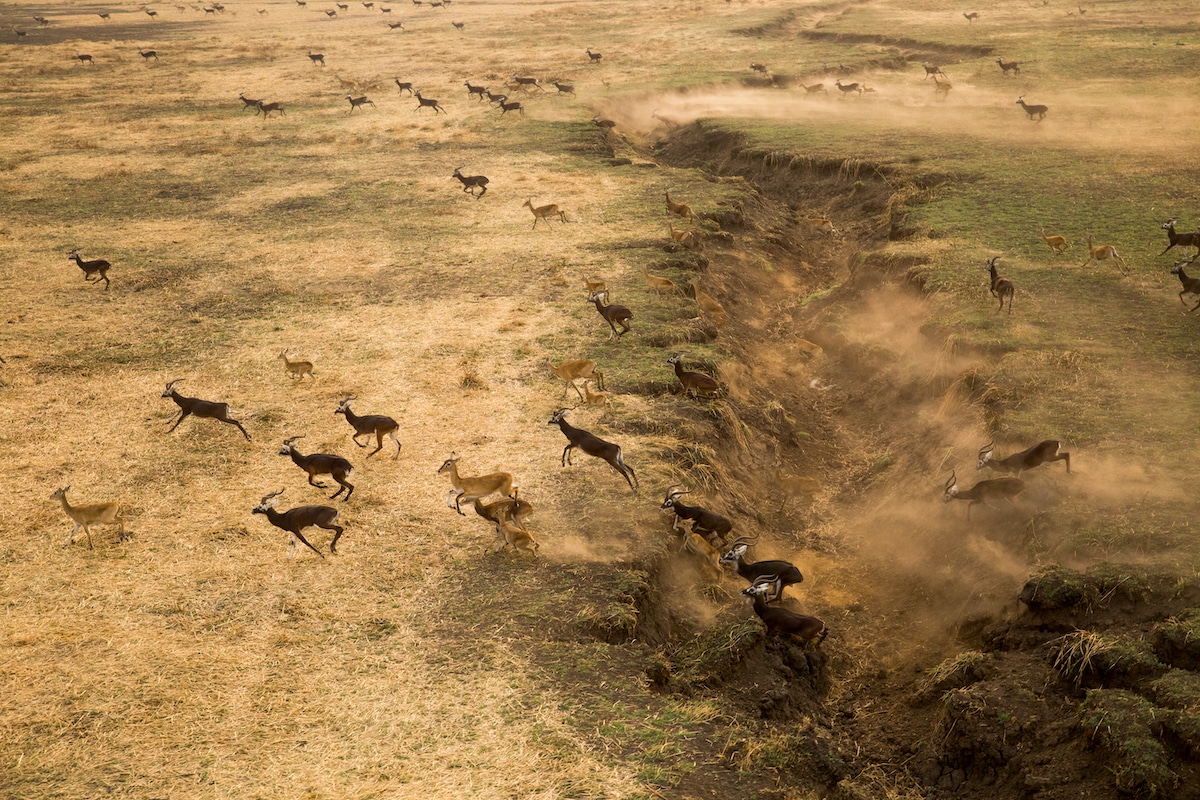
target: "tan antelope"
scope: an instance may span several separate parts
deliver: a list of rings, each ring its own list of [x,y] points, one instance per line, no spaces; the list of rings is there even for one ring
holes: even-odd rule
[[[1039,230],[1043,239],[1051,250],[1056,254],[1062,254],[1065,250],[1067,246],[1067,240],[1061,235],[1046,236],[1043,226]]]
[[[589,295],[596,295],[601,296],[604,301],[608,303],[609,295],[605,281],[591,278],[584,275],[583,279]]]
[[[534,216],[533,228],[535,228],[539,220],[548,220],[556,216],[565,224],[567,220],[564,211],[560,210],[557,204],[550,204],[536,207],[532,205],[531,198],[528,198],[522,206],[529,208]]]
[[[665,292],[670,294],[674,294],[678,292],[678,287],[674,282],[667,278],[650,274],[647,267],[643,264],[642,271],[650,288],[660,296]]]
[[[724,324],[727,320],[727,315],[722,305],[709,295],[701,290],[697,280],[692,280],[692,285],[697,303],[702,312],[712,317],[713,321],[719,324]]]
[[[1086,267],[1094,261],[1100,263],[1107,261],[1115,261],[1123,272],[1126,270],[1126,264],[1116,251],[1114,246],[1108,245],[1094,246],[1094,239],[1090,234],[1088,237],[1088,245],[1089,257],[1080,267]]]
[[[665,190],[665,201],[668,212],[684,218],[697,219],[697,216],[688,204],[672,201],[669,194],[669,190]]]
[[[90,533],[90,525],[118,525],[118,540],[123,541],[127,538],[124,529],[124,521],[120,514],[121,508],[118,503],[96,503],[77,506],[70,506],[65,494],[71,489],[70,485],[57,489],[49,499],[60,501],[65,512],[76,523],[62,547],[65,548],[71,544],[78,530],[82,527],[87,537],[89,550],[94,549]]]
[[[313,374],[313,365],[310,361],[304,360],[291,360],[288,356],[285,348],[278,356],[284,363],[290,379],[302,379],[306,375],[315,381],[315,377]]]
[[[453,488],[447,493],[447,506],[453,508],[461,515],[466,516],[461,510],[461,503],[474,501],[496,493],[509,496],[512,492],[513,477],[510,473],[500,472],[479,476],[463,477],[458,474],[458,462],[461,458],[454,451],[438,470],[437,474],[448,474]]]
[[[585,398],[575,381],[595,378],[598,382],[599,387],[603,390],[603,373],[597,369],[597,362],[589,359],[576,359],[564,361],[555,367],[548,356],[545,360],[545,364],[552,373],[566,382],[562,396],[565,397],[568,388],[574,388],[582,402]]]

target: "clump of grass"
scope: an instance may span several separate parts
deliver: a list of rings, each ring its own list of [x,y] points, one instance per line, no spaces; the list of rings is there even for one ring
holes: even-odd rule
[[[1018,598],[1032,610],[1040,611],[1072,608],[1089,600],[1095,592],[1082,574],[1068,568],[1059,566],[1051,566],[1041,570],[1028,580]]]
[[[982,652],[975,650],[968,650],[942,662],[931,670],[919,683],[917,689],[918,696],[926,696],[964,687],[983,678],[982,670],[986,657]]]
[[[1085,676],[1095,671],[1093,660],[1112,645],[1105,638],[1091,631],[1078,630],[1060,638],[1051,644],[1056,646],[1053,666],[1063,678],[1074,683],[1077,690],[1080,686]]]
[[[1172,666],[1183,669],[1200,670],[1200,609],[1189,609],[1156,626],[1153,635],[1155,650],[1159,657]]]
[[[1175,782],[1176,778],[1170,767],[1165,747],[1154,732],[1160,723],[1161,711],[1144,698],[1129,690],[1090,690],[1080,710],[1080,721],[1093,743],[1105,753],[1118,790],[1142,797],[1155,797],[1162,793]]]
[[[468,368],[464,372],[460,379],[459,384],[461,388],[468,390],[483,390],[488,388],[487,382],[473,369]]]

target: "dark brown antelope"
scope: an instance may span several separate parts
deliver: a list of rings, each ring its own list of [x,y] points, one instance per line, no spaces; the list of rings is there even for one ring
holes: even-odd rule
[[[1004,76],[1007,76],[1011,70],[1016,75],[1020,74],[1019,62],[1006,62],[997,57],[996,62],[1001,69]]]
[[[394,80],[399,88],[398,94],[402,95],[406,90],[412,97],[413,93],[413,86],[412,82],[401,82],[398,78]]]
[[[1064,461],[1066,466],[1066,472],[1070,474],[1070,453],[1060,452],[1061,444],[1056,440],[1044,440],[1036,445],[1002,459],[993,459],[994,445],[990,442],[984,445],[978,452],[977,470],[989,467],[999,472],[1019,477],[1023,471],[1030,470],[1045,463]]]
[[[956,476],[953,470],[944,488],[944,502],[955,500],[968,500],[967,518],[969,522],[971,506],[982,503],[996,509],[994,502],[1003,500],[1016,507],[1014,498],[1024,490],[1025,482],[1018,478],[1009,477],[980,481],[969,490],[961,491],[957,488]]]
[[[633,315],[627,307],[615,304],[609,305],[602,304],[599,293],[594,293],[589,297],[588,302],[594,304],[597,310],[610,326],[611,330],[609,341],[615,339],[619,341],[623,335],[631,330],[629,322]],[[618,331],[618,325],[622,328]]]
[[[1175,246],[1192,247],[1196,247],[1199,254],[1200,252],[1200,228],[1195,232],[1177,234],[1174,227],[1178,220],[1173,218],[1162,225],[1161,229],[1167,232],[1169,240],[1169,244],[1167,248],[1158,255],[1163,255]]]
[[[69,260],[73,260],[80,267],[84,274],[85,281],[93,282],[92,276],[96,275],[94,282],[99,283],[102,279],[105,284],[105,290],[108,290],[110,282],[107,276],[107,271],[111,268],[111,264],[106,260],[102,259],[88,260],[84,260],[80,257],[78,249],[75,249],[67,256]]]
[[[314,66],[318,65],[323,67],[325,66],[324,55],[320,53],[314,53],[308,50],[308,56],[311,62]]]
[[[727,535],[732,531],[733,523],[727,518],[699,506],[688,506],[678,500],[682,495],[691,494],[690,490],[679,490],[677,485],[673,485],[668,488],[660,509],[664,511],[670,511],[676,516],[672,521],[672,530],[678,530],[682,521],[691,521],[694,530],[711,542],[724,546]]]
[[[677,352],[667,359],[667,363],[673,367],[676,377],[680,380],[685,395],[690,395],[698,399],[701,394],[712,397],[720,393],[721,388],[719,383],[708,375],[697,372],[684,370],[680,364],[681,356]]]
[[[252,438],[239,421],[231,417],[228,404],[221,402],[212,402],[188,397],[181,395],[174,389],[175,385],[185,379],[175,379],[167,384],[161,397],[173,400],[179,407],[178,416],[167,432],[173,432],[184,419],[189,416],[215,419],[220,422],[233,425],[239,429],[248,441]]]
[[[754,611],[766,627],[768,634],[797,638],[805,644],[814,640],[818,647],[828,635],[828,630],[824,622],[816,617],[799,614],[790,610],[769,604],[767,599],[771,592],[773,582],[769,579],[764,579],[743,590],[741,594],[752,599]]]
[[[1184,295],[1191,294],[1200,299],[1200,278],[1194,278],[1187,275],[1184,269],[1193,263],[1195,256],[1194,257],[1176,263],[1170,273],[1177,275],[1181,281],[1182,289],[1179,294],[1180,301],[1186,306]],[[1198,301],[1196,306],[1190,309],[1188,313],[1195,312],[1200,306],[1200,301]]]
[[[333,454],[314,454],[302,455],[294,445],[294,442],[305,437],[301,436],[294,436],[284,440],[278,455],[287,456],[308,475],[308,483],[317,488],[328,488],[327,483],[314,481],[316,476],[328,474],[339,484],[339,489],[328,499],[334,499],[344,491],[346,492],[343,502],[348,501],[353,493],[355,487],[346,478],[353,473],[353,467],[347,459]]]
[[[1000,276],[996,267],[999,257],[995,257],[987,261],[990,278],[990,291],[992,296],[1000,298],[998,312],[1003,310],[1006,295],[1008,300],[1009,313],[1011,314],[1013,297],[1015,293],[1015,286],[1009,279]]]
[[[730,548],[719,560],[722,565],[733,567],[738,574],[752,584],[769,581],[772,590],[766,600],[770,602],[780,599],[786,586],[798,584],[804,580],[802,573],[790,562],[783,560],[768,560],[749,562],[744,559],[746,551],[758,538],[757,534],[752,537],[739,537],[731,543]]]
[[[429,98],[423,98],[420,91],[415,91],[414,95],[419,102],[417,109],[418,113],[422,108],[429,107],[435,111],[435,117],[437,113],[447,113],[440,105],[437,99]]]
[[[1020,105],[1027,114],[1029,119],[1032,120],[1036,117],[1038,122],[1042,121],[1045,117],[1049,107],[1045,105],[1032,105],[1026,104],[1021,95],[1015,103]]]
[[[356,98],[347,93],[346,98],[350,104],[350,113],[351,115],[356,108],[360,108],[366,105],[370,105],[374,108],[376,108],[375,104],[366,96],[361,96]]]
[[[487,177],[481,175],[473,176],[464,176],[461,172],[461,167],[455,169],[452,175],[453,178],[457,178],[463,185],[463,191],[470,194],[477,199],[482,197],[486,193],[489,180]],[[474,194],[477,187],[481,190],[478,195]]]
[[[275,511],[276,498],[283,493],[283,489],[263,497],[259,504],[252,509],[252,514],[265,514],[272,525],[290,533],[289,561],[294,557],[297,539],[323,559],[323,554],[302,535],[305,528],[314,527],[335,531],[330,546],[330,552],[336,554],[336,543],[343,533],[343,527],[336,524],[339,513],[337,509],[328,506],[314,505],[296,507],[284,512]]]
[[[375,435],[378,446],[365,457],[369,458],[383,449],[383,438],[388,435],[397,447],[397,451],[392,460],[398,459],[402,447],[397,437],[399,426],[398,422],[390,417],[382,415],[356,415],[350,407],[351,402],[358,398],[352,395],[343,400],[335,411],[335,415],[342,414],[355,431],[352,437],[352,441],[361,448],[366,448],[369,444],[359,442],[358,437]]]
[[[625,478],[636,495],[638,488],[638,479],[633,469],[624,463],[622,450],[619,445],[605,441],[587,431],[573,427],[564,419],[568,409],[558,409],[546,424],[558,425],[569,442],[562,452],[561,466],[571,466],[571,451],[577,447],[587,454],[605,461],[615,470]]]

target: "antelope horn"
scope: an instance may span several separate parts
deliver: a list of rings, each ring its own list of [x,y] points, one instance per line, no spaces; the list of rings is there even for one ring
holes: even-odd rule
[[[285,439],[284,445],[289,445],[296,441],[305,437],[301,435],[299,436],[295,436]]]
[[[668,499],[690,493],[690,491],[673,491],[678,487],[683,485],[681,484],[676,484],[668,487],[667,492],[667,499]]]
[[[986,452],[991,452],[994,448],[994,442],[989,442],[979,449],[979,456],[981,456]]]
[[[730,550],[742,544],[751,545],[759,538],[759,534],[755,534],[751,537],[741,536],[737,537],[729,546]]]
[[[944,490],[948,490],[956,484],[956,475],[954,470],[952,470],[952,475],[948,480],[945,485]]]
[[[171,388],[176,384],[184,380],[185,379],[177,379],[170,381],[166,386],[167,390]]]
[[[269,500],[280,495],[284,493],[285,489],[280,489],[279,491],[265,495],[260,502],[265,503]]]

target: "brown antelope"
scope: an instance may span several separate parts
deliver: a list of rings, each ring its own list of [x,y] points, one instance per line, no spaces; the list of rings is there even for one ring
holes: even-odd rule
[[[597,364],[594,360],[586,359],[576,359],[564,361],[555,367],[548,356],[544,363],[552,373],[566,382],[562,396],[565,397],[568,388],[574,388],[582,401],[586,399],[575,381],[595,378],[598,382],[598,386],[603,390],[603,373],[597,369]]]
[[[999,311],[1003,310],[1005,297],[1008,296],[1009,313],[1011,314],[1011,308],[1015,290],[1014,284],[1008,279],[999,275],[996,264],[1000,257],[996,257],[988,260],[988,269],[990,277],[990,291],[993,297],[999,297]]]
[[[955,500],[968,500],[967,518],[969,522],[971,507],[981,502],[995,509],[994,501],[1005,501],[1016,508],[1014,498],[1024,490],[1026,483],[1019,478],[1009,477],[980,481],[969,490],[961,491],[957,488],[956,476],[954,470],[944,486],[944,502]]]
[[[539,220],[548,220],[553,217],[558,217],[562,223],[566,223],[565,211],[560,210],[557,204],[550,204],[536,207],[532,205],[531,198],[528,198],[522,206],[530,209],[534,217],[533,228],[535,228]]]
[[[293,443],[304,436],[293,436],[284,440],[278,455],[287,456],[308,475],[308,484],[318,488],[328,488],[326,483],[315,481],[315,476],[329,474],[339,485],[339,489],[328,499],[334,499],[344,491],[346,492],[343,502],[349,500],[355,488],[346,478],[354,472],[351,462],[337,455],[317,453],[306,455],[301,454]]]
[[[1043,239],[1051,250],[1056,254],[1062,254],[1065,250],[1067,246],[1067,240],[1062,235],[1056,235],[1048,236],[1045,234],[1044,227],[1039,229]]]
[[[985,444],[978,452],[977,470],[988,467],[1000,472],[1019,477],[1023,471],[1033,469],[1045,463],[1064,461],[1066,466],[1066,472],[1070,474],[1070,453],[1060,452],[1061,444],[1056,440],[1044,440],[1036,445],[1002,459],[993,459],[994,447],[992,442]]]
[[[810,226],[816,230],[836,236],[838,232],[830,219],[823,217],[806,217],[805,222]]]
[[[1190,294],[1200,299],[1200,278],[1195,278],[1187,275],[1185,269],[1192,264],[1196,257],[1194,256],[1176,263],[1172,268],[1171,273],[1179,277],[1182,287],[1179,296],[1182,304],[1186,307],[1185,295]],[[1200,301],[1197,305],[1190,309],[1188,313],[1194,312],[1200,308]]]
[[[557,425],[568,440],[568,445],[564,448],[561,459],[561,466],[571,466],[571,451],[576,448],[581,449],[584,453],[605,461],[615,470],[625,478],[635,494],[638,490],[638,479],[633,469],[624,463],[622,448],[618,445],[601,439],[588,431],[571,426],[565,419],[567,408],[556,410],[547,424]]]
[[[594,293],[589,298],[587,302],[594,304],[598,312],[608,323],[611,329],[609,340],[615,339],[619,341],[623,335],[631,330],[629,322],[633,315],[630,309],[622,305],[610,304],[602,304],[600,293]],[[622,328],[618,332],[618,325]]]
[[[1020,74],[1019,62],[1006,62],[1001,58],[996,58],[996,62],[1001,69],[1004,76],[1007,76],[1011,70],[1016,75]]]
[[[121,506],[117,503],[97,503],[75,506],[70,505],[65,495],[71,489],[70,485],[58,489],[51,495],[50,500],[59,500],[65,512],[76,523],[62,546],[64,549],[71,544],[78,530],[82,527],[87,537],[89,551],[94,549],[89,528],[93,525],[118,525],[118,541],[123,541],[127,538],[124,529],[124,521],[120,514]]]
[[[843,99],[850,93],[857,93],[860,98],[863,92],[863,88],[861,84],[857,82],[847,84],[843,84],[840,79],[835,80],[835,85],[841,92],[839,99]]]
[[[702,312],[712,317],[714,322],[718,324],[724,324],[727,320],[727,315],[722,305],[709,295],[701,290],[697,280],[692,280],[692,285],[697,303]]]
[[[1098,263],[1111,260],[1117,262],[1122,271],[1126,271],[1126,264],[1116,251],[1114,246],[1110,245],[1093,246],[1094,242],[1093,237],[1089,234],[1088,241],[1089,258],[1080,267],[1085,267],[1094,261]]]
[[[972,23],[979,18],[978,12],[969,12],[971,13],[964,12],[963,15],[968,21],[970,23]]]
[[[643,264],[642,271],[650,288],[660,296],[665,292],[671,294],[677,293],[678,288],[674,282],[667,278],[650,274],[647,267]]]
[[[520,526],[524,527],[524,520],[534,512],[534,507],[528,502],[519,498],[518,489],[514,487],[512,494],[493,502],[485,504],[479,499],[473,500],[473,505],[477,514],[498,527],[502,516],[506,516]]]
[[[680,381],[685,395],[691,395],[697,398],[702,393],[709,397],[713,397],[719,394],[721,389],[720,384],[710,376],[702,373],[684,370],[680,363],[681,357],[679,353],[675,353],[667,359],[666,363],[672,366],[676,376]]]
[[[703,244],[697,231],[685,229],[675,229],[673,225],[669,225],[668,231],[670,238],[688,250],[697,252],[703,249]]]
[[[398,459],[402,444],[398,441],[397,434],[399,427],[398,422],[390,417],[382,415],[356,415],[350,408],[351,401],[358,399],[352,395],[341,401],[334,414],[342,414],[355,431],[351,440],[360,447],[364,448],[369,445],[358,442],[358,437],[375,435],[377,442],[377,448],[366,455],[366,459],[383,449],[383,436],[388,436],[397,446],[397,451],[392,460]]]
[[[499,472],[479,476],[461,477],[458,472],[458,462],[461,458],[454,451],[438,470],[437,474],[448,474],[453,488],[447,493],[447,506],[453,508],[461,515],[466,516],[461,509],[461,503],[465,501],[470,502],[497,493],[504,495],[512,495],[513,476],[509,473]]]
[[[98,275],[94,282],[98,283],[103,280],[105,284],[105,290],[108,290],[110,282],[107,276],[107,271],[111,268],[111,264],[106,260],[102,259],[86,260],[81,259],[77,248],[67,255],[68,260],[73,260],[80,268],[83,272],[85,281],[93,282],[92,275]]]
[[[437,99],[429,98],[422,97],[422,96],[420,91],[416,91],[413,96],[420,102],[416,110],[419,111],[425,107],[429,107],[433,109],[435,113],[435,117],[439,113],[447,113],[440,105]]]
[[[770,582],[772,591],[766,599],[770,602],[779,599],[787,586],[801,583],[804,579],[802,574],[796,566],[786,560],[766,560],[754,562],[747,562],[744,557],[747,550],[759,537],[756,533],[753,537],[739,537],[730,544],[729,549],[719,560],[722,565],[733,567],[738,574],[753,585],[760,582]]]
[[[323,554],[302,535],[305,528],[314,527],[335,531],[330,546],[330,552],[336,554],[336,543],[343,533],[343,527],[336,524],[339,513],[337,509],[321,505],[299,506],[284,512],[278,512],[274,507],[277,501],[273,499],[284,493],[284,488],[263,497],[259,504],[252,509],[252,514],[265,514],[272,525],[290,533],[289,561],[294,557],[297,539],[323,559]]]
[[[1027,114],[1029,119],[1032,120],[1037,116],[1037,122],[1043,121],[1048,111],[1048,106],[1044,105],[1032,105],[1026,104],[1021,95],[1015,103],[1021,105],[1023,109]]]
[[[231,418],[229,407],[227,403],[206,401],[181,395],[174,389],[175,385],[185,379],[175,379],[167,384],[161,398],[171,398],[179,407],[178,416],[166,433],[173,432],[186,417],[191,416],[216,419],[220,422],[236,426],[248,441],[252,438],[238,420]]]
[[[819,93],[828,95],[828,93],[823,82],[804,86],[806,97],[809,97]]]
[[[948,79],[942,79],[935,75],[935,96],[940,97],[940,99],[945,100],[953,87],[951,83]]]
[[[665,201],[668,212],[687,219],[697,219],[697,216],[688,204],[672,201],[669,194],[669,190],[665,190]]]
[[[536,559],[540,545],[523,525],[512,517],[509,508],[499,511],[497,523],[497,547],[493,552],[498,553],[510,546],[517,552],[523,551],[527,552]]]
[[[366,96],[354,97],[350,94],[346,94],[346,98],[350,104],[350,113],[351,115],[356,108],[361,108],[368,104],[375,108],[375,104]]]
[[[310,361],[302,360],[290,361],[285,348],[278,356],[284,363],[290,379],[302,379],[306,375],[315,381],[315,377],[313,374],[313,365]]]
[[[1159,255],[1163,255],[1175,246],[1196,247],[1200,254],[1200,227],[1196,232],[1176,233],[1175,224],[1179,221],[1173,218],[1159,227],[1167,233],[1169,240],[1169,244]]]
[[[806,645],[813,640],[818,647],[828,635],[828,629],[823,621],[815,617],[800,614],[768,603],[767,598],[771,591],[773,581],[767,578],[757,582],[740,593],[745,596],[751,598],[755,612],[766,627],[768,634],[772,634],[797,638]]]

